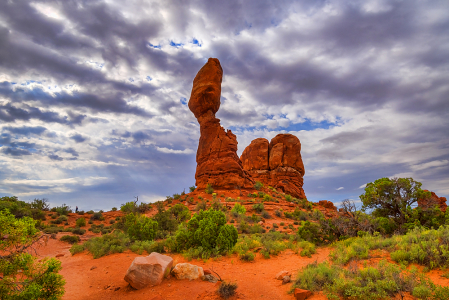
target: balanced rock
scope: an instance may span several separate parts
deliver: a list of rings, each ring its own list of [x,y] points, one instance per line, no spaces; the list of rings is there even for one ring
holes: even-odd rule
[[[429,198],[425,199],[418,199],[418,206],[424,209],[430,208],[434,206],[438,206],[441,210],[441,211],[445,212],[447,207],[446,201],[447,201],[445,197],[439,197],[433,192],[431,192],[431,196]],[[428,190],[424,190],[425,192],[429,192]]]
[[[141,289],[149,285],[153,286],[158,285],[162,282],[163,278],[168,275],[173,264],[173,260],[171,257],[154,252],[152,252],[149,256],[145,257],[136,257],[129,268],[125,276],[125,281],[129,283],[133,288],[137,289]]]
[[[185,279],[194,280],[200,278],[204,276],[203,268],[198,266],[187,263],[177,263],[172,272],[177,279]]]
[[[261,138],[253,140],[249,146],[245,148],[240,159],[243,165],[243,169],[249,173],[254,180],[281,190],[286,193],[298,198],[306,198],[303,188],[303,178],[305,171],[301,155],[301,144],[299,140],[296,136],[289,134],[277,134],[269,143],[267,139]]]
[[[197,165],[195,176],[196,182],[196,186],[200,189],[206,188],[207,184],[211,184],[213,188],[219,189],[250,188],[255,183],[247,172],[243,170],[242,164],[237,154],[237,140],[235,135],[229,130],[225,131],[220,122],[215,116],[220,106],[221,86],[223,72],[219,60],[215,58],[209,58],[208,62],[203,66],[197,74],[193,82],[193,86],[188,105],[200,124],[200,138],[196,157]]]

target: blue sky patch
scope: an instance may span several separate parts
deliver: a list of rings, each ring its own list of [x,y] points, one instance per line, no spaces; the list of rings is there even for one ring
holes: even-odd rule
[[[172,46],[178,48],[183,46],[183,44],[181,43],[175,43],[174,41],[170,41],[170,46]]]
[[[149,46],[155,49],[161,49],[161,45],[154,45],[150,43],[149,42]]]
[[[200,47],[203,45],[195,38],[194,37],[191,43]]]
[[[186,105],[187,103],[187,99],[183,97],[182,98],[181,96],[180,101],[183,105]]]
[[[308,119],[306,119],[306,121],[301,123],[293,124],[283,128],[284,129],[288,131],[300,131],[302,130],[309,131],[317,129],[328,129],[335,126],[339,125],[336,123],[329,122],[326,120],[319,122],[314,122]]]

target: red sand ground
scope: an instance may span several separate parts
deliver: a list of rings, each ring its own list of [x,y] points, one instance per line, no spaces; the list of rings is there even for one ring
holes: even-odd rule
[[[133,259],[138,256],[142,256],[129,251],[119,254],[115,254],[95,259],[89,253],[85,252],[71,256],[69,250],[72,245],[59,241],[59,237],[71,233],[57,233],[57,239],[49,239],[46,246],[42,244],[37,250],[38,255],[42,257],[58,257],[62,263],[62,274],[66,281],[64,299],[152,299],[158,295],[167,300],[214,299],[221,299],[216,293],[219,283],[216,284],[199,280],[191,281],[172,278],[166,279],[158,286],[145,288],[141,290],[133,290],[124,280],[124,276]],[[235,255],[217,260],[210,259],[205,262],[201,260],[193,260],[188,263],[215,270],[225,281],[238,283],[237,295],[230,300],[241,299],[294,299],[293,295],[288,293],[291,288],[291,283],[283,285],[281,281],[274,278],[279,271],[286,270],[291,272],[293,281],[298,271],[310,263],[328,260],[331,247],[317,248],[317,253],[310,258],[300,256],[288,249],[279,255],[266,260],[257,254],[254,262],[243,262]],[[275,216],[275,210],[293,211],[297,208],[306,211],[299,206],[286,201],[281,198],[273,198],[279,202],[264,202],[265,209],[271,214],[272,219],[265,220],[264,228],[271,228],[273,223],[293,224],[293,220]],[[248,193],[258,191],[216,191],[217,198],[221,198],[221,202],[226,205],[224,199],[228,197],[243,200],[247,211],[246,215],[253,215],[252,204],[260,202],[260,198],[253,199],[247,196]],[[193,214],[199,195],[208,201],[209,206],[212,202],[212,196],[201,191],[196,191],[186,196],[194,198],[193,203],[189,204],[184,201],[174,201],[170,204],[163,202],[169,207],[179,203],[186,204]],[[444,272],[440,270],[435,270],[426,274],[435,284],[449,286],[449,280],[441,276]],[[123,215],[121,211],[103,213],[105,221],[94,221],[94,224],[110,225],[109,221]],[[70,213],[67,227],[74,227],[76,219],[83,217],[89,220],[90,214],[79,215]],[[389,254],[381,252],[377,253],[373,252],[369,263],[377,262],[383,257],[389,258]],[[335,215],[336,211],[322,207],[318,205],[314,205],[313,209],[318,209],[328,216]],[[80,236],[82,242],[100,234],[95,234],[87,230],[85,235]],[[167,254],[174,258],[174,263],[188,262],[180,255]],[[328,299],[321,293],[316,293],[307,299],[315,300]],[[145,215],[152,216],[158,211],[153,204],[153,208]],[[285,229],[281,226],[277,229],[282,232],[291,232],[291,228]],[[264,192],[274,195],[270,190],[264,188]],[[235,202],[227,202],[228,206],[233,207]],[[403,299],[413,299],[409,294]],[[92,225],[87,223],[86,230]],[[294,231],[299,226],[294,225]],[[52,219],[47,218],[47,223]],[[396,299],[401,299],[399,295]]]

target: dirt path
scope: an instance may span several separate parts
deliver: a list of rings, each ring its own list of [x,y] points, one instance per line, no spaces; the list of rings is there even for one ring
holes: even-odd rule
[[[138,290],[131,289],[123,279],[127,270],[134,258],[140,255],[128,251],[124,253],[110,255],[97,259],[93,259],[91,254],[83,253],[72,256],[69,252],[70,245],[59,241],[51,239],[46,246],[39,248],[38,253],[42,256],[55,256],[59,254],[65,254],[60,258],[63,268],[61,272],[66,281],[66,293],[63,299],[67,300],[78,299],[150,299],[159,295],[165,300],[214,299],[220,299],[216,294],[217,286],[216,284],[199,280],[191,281],[172,278],[164,280],[161,285]],[[317,253],[310,258],[299,256],[288,249],[276,257],[265,259],[258,254],[254,262],[242,262],[235,256],[222,258],[218,260],[211,259],[206,262],[195,260],[189,262],[207,269],[213,269],[226,281],[238,283],[237,296],[230,299],[268,299],[272,300],[283,299],[294,299],[293,295],[288,294],[292,284],[282,285],[281,281],[273,278],[279,271],[286,270],[291,272],[295,276],[298,270],[315,261],[321,262],[327,259],[330,248],[319,248]],[[171,255],[175,263],[188,262],[180,255]],[[326,299],[323,295],[317,294],[310,298],[311,300]]]

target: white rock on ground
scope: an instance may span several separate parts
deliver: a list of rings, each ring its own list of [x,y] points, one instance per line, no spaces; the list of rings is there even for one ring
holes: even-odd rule
[[[173,260],[171,257],[157,253],[158,252],[152,252],[149,256],[145,257],[136,257],[129,268],[125,276],[124,280],[130,284],[133,288],[137,289],[141,289],[149,285],[153,286],[158,285],[162,282],[163,278],[167,276],[170,272],[171,268],[173,264]]]
[[[178,263],[174,268],[172,272],[177,279],[185,279],[194,280],[200,278],[204,275],[203,268],[198,266],[187,263]]]

